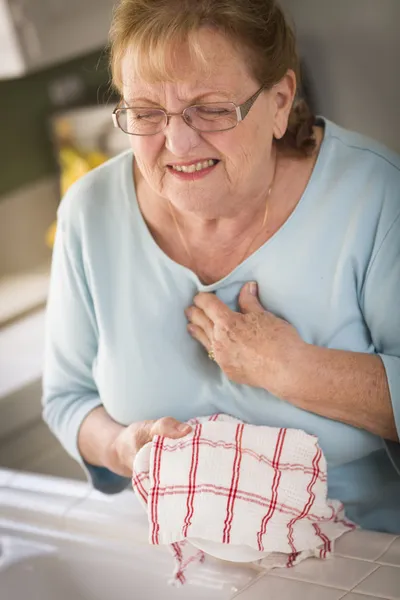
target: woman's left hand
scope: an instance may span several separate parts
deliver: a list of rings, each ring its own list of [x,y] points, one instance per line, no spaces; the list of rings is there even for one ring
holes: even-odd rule
[[[218,298],[212,293],[199,293],[194,300],[194,305],[184,311],[189,321],[188,328],[191,335],[202,344],[208,352],[212,351],[218,365],[231,380],[237,383],[264,388],[281,398],[290,397],[295,382],[293,381],[294,371],[291,367],[298,363],[306,345],[294,327],[284,320],[275,316],[264,308],[259,301],[257,284],[252,282],[243,286],[239,296],[240,313],[232,311]]]

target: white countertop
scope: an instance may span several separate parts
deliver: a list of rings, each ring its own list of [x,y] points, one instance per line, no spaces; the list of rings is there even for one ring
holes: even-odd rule
[[[106,496],[92,490],[86,483],[21,473],[13,471],[0,470],[0,523],[10,523],[20,531],[27,527],[45,527],[47,531],[56,529],[66,535],[76,532],[80,535],[107,538],[110,544],[121,544],[132,543],[147,544],[147,521],[131,489],[115,496]],[[266,575],[254,572],[254,576],[244,589],[237,592],[233,597],[242,600],[309,600],[369,600],[376,598],[391,600],[400,600],[400,536],[358,530],[344,535],[336,544],[334,556],[328,560],[308,559],[291,569],[277,569]],[[247,568],[238,564],[237,569]]]

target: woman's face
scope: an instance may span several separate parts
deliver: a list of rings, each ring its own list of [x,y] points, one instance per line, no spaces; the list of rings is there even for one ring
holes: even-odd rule
[[[271,90],[262,92],[246,117],[236,128],[224,132],[199,133],[187,125],[180,116],[171,117],[164,131],[152,136],[129,136],[137,166],[148,185],[159,197],[169,200],[178,210],[191,212],[208,219],[235,216],[246,201],[264,196],[270,184],[271,153],[273,136],[282,135],[285,131],[293,97],[295,84],[292,77],[288,76]],[[211,69],[207,76],[191,62],[185,47],[177,54],[176,65],[179,77],[177,82],[149,83],[135,78],[132,58],[127,52],[122,63],[123,96],[127,106],[154,107],[164,108],[168,113],[177,113],[193,103],[224,101],[231,101],[241,105],[260,88],[260,84],[251,77],[243,58],[223,35],[207,28],[198,33],[200,43]],[[173,165],[189,165],[210,160],[219,161],[213,166],[188,176],[173,169]]]

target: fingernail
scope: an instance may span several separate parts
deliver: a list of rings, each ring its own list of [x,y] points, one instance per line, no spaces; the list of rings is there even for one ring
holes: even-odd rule
[[[194,327],[192,325],[188,325],[187,329],[188,329],[189,332],[192,336],[194,333]]]
[[[256,282],[251,282],[249,285],[249,291],[251,295],[256,296],[257,296],[258,290],[258,286]]]
[[[192,429],[190,425],[183,423],[180,424],[176,426],[177,430],[183,433],[190,433],[188,432]]]

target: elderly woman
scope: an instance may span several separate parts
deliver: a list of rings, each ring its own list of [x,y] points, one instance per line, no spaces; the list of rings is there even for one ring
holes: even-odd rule
[[[314,118],[298,96],[299,77],[295,38],[275,0],[121,0],[115,13],[111,34],[112,78],[122,98],[113,115],[115,124],[127,134],[131,148],[83,178],[69,190],[60,207],[49,298],[44,384],[44,418],[69,453],[82,464],[97,489],[114,494],[128,485],[135,452],[156,433],[178,439],[191,429],[183,423],[191,417],[223,412],[253,424],[302,429],[317,436],[327,459],[329,497],[343,500],[348,516],[364,528],[400,533],[399,425],[400,421],[400,159],[384,147],[321,118]]]

